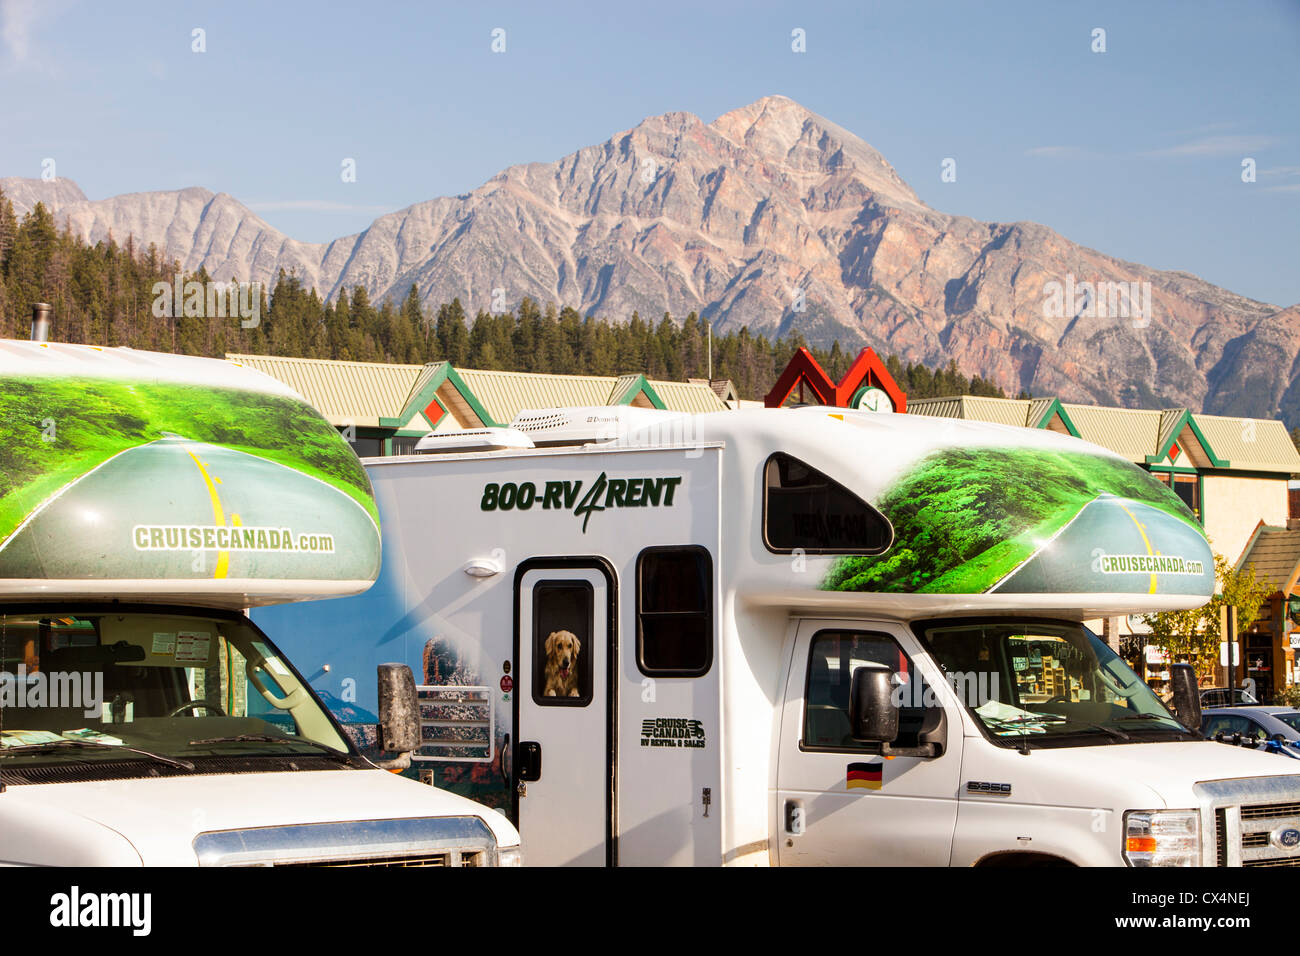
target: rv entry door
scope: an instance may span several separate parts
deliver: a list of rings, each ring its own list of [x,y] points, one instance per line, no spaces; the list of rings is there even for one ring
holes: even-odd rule
[[[518,684],[515,700],[515,740],[512,772],[517,820],[525,862],[530,865],[608,865],[611,860],[612,759],[609,730],[613,705],[609,681],[613,587],[612,576],[602,561],[576,559],[537,559],[523,563],[516,576],[516,617],[515,654]]]

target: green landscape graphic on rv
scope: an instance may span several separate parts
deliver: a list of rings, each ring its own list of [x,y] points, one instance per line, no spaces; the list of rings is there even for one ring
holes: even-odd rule
[[[140,380],[18,376],[4,378],[0,413],[0,579],[207,579],[360,580],[376,577],[379,563],[378,514],[366,473],[339,433],[311,408],[291,398],[267,392]]]
[[[918,593],[1087,593],[1214,594],[1214,569],[1211,551],[1191,511],[1168,488],[1135,465],[1107,456],[1042,448],[948,448],[926,456],[887,488],[875,505],[895,527],[894,545],[884,555],[843,557],[834,564],[822,585],[825,590]]]

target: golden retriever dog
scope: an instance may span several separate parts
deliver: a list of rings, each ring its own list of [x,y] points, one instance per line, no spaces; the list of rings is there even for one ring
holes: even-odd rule
[[[581,647],[579,639],[569,630],[552,631],[544,643],[546,656],[544,696],[580,697],[579,693],[576,666]]]

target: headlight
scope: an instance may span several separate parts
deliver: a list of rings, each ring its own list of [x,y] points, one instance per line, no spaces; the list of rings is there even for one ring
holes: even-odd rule
[[[501,867],[522,867],[522,854],[520,846],[516,845],[515,846],[498,848],[498,865]]]
[[[1200,822],[1198,812],[1189,810],[1127,811],[1124,817],[1125,824],[1123,857],[1128,864],[1135,867],[1170,866],[1198,866],[1201,861]]]

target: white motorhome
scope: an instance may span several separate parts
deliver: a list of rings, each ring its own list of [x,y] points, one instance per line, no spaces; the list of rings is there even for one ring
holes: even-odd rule
[[[248,606],[360,594],[378,575],[380,532],[370,486],[360,464],[338,434],[294,392],[260,374],[225,361],[43,342],[0,342],[0,865],[114,866],[421,865],[484,866],[519,863],[518,833],[505,817],[465,799],[394,775],[418,740],[414,683],[406,666],[379,666],[379,735],[372,760],[363,755],[293,665],[246,616]]]
[[[379,659],[405,660],[421,671],[424,744],[412,757],[427,778],[507,811],[518,826],[528,864],[1300,865],[1300,781],[1281,760],[1213,744],[1179,722],[1118,655],[1081,623],[1102,616],[1198,607],[1214,593],[1213,557],[1198,524],[1178,499],[1143,471],[1098,447],[1051,432],[828,408],[739,411],[688,417],[646,410],[601,408],[525,411],[507,428],[427,436],[414,456],[366,460],[385,525],[383,571],[376,587],[356,598],[259,610],[254,617],[316,669],[315,685],[334,694]]]

